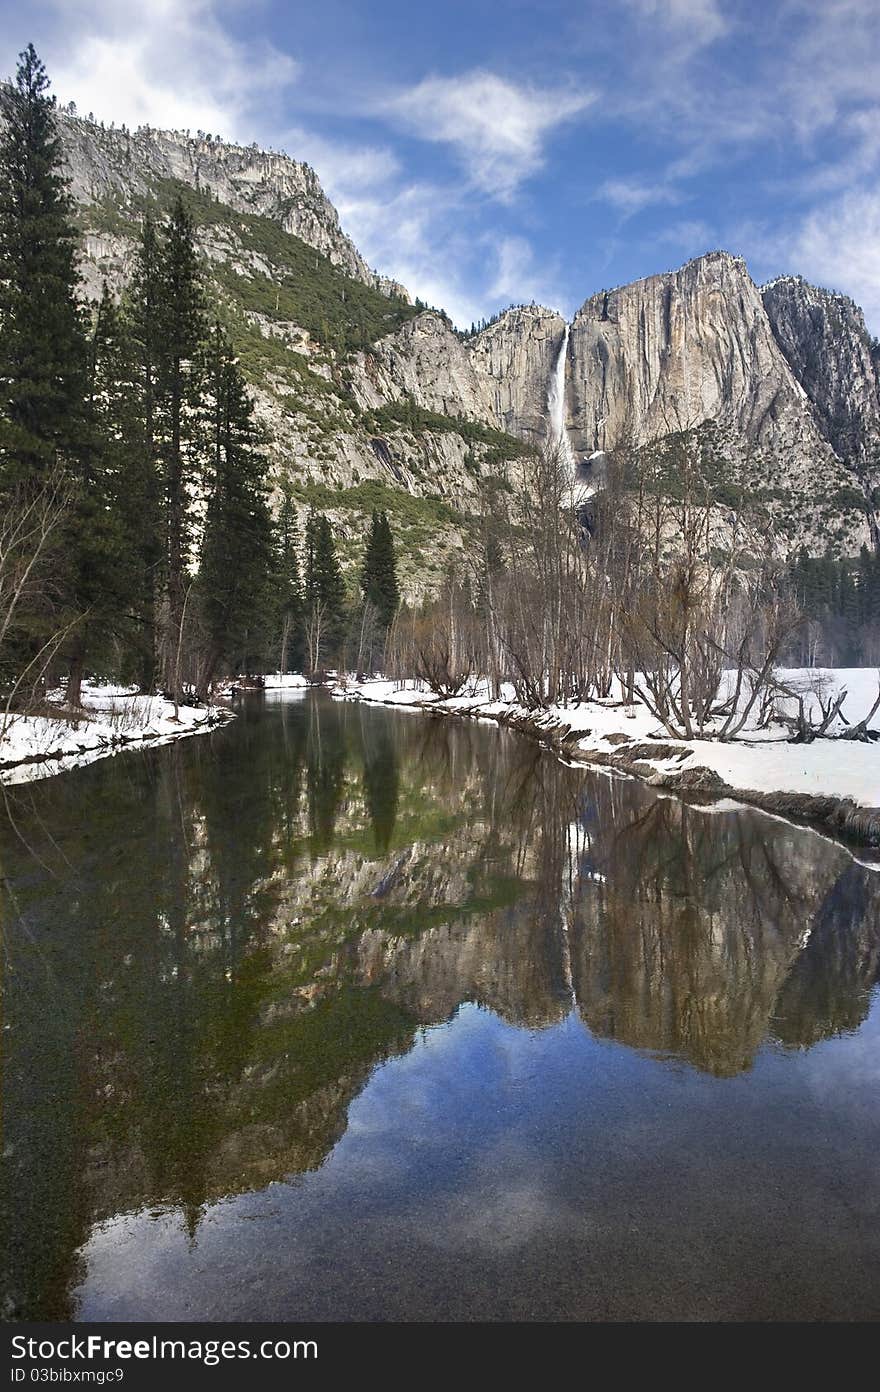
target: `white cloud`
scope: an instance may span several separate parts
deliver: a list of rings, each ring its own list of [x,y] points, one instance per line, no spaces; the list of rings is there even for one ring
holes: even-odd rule
[[[880,106],[875,105],[852,113],[838,122],[837,132],[846,141],[846,153],[820,165],[795,181],[797,189],[809,193],[824,193],[847,188],[871,173],[880,165]]]
[[[657,23],[675,35],[677,39],[684,38],[689,48],[697,48],[711,43],[725,35],[729,30],[730,24],[723,14],[717,0],[628,0],[629,5],[643,16]]]
[[[863,309],[868,327],[875,334],[880,334],[880,190],[852,190],[843,196],[815,206],[790,223],[773,226],[760,222],[745,222],[731,228],[721,243],[746,254],[757,280],[781,274],[800,274],[813,283],[848,295]]]
[[[467,197],[461,190],[427,182],[398,186],[394,182],[377,188],[331,185],[342,224],[370,265],[405,284],[413,296],[446,310],[456,324],[464,327],[512,302],[534,301],[560,307],[565,299],[555,263],[537,257],[529,241],[521,236],[484,231],[472,218]]]
[[[336,185],[332,191],[343,228],[353,239],[368,263],[405,285],[412,294],[447,311],[457,323],[471,322],[473,304],[465,286],[465,269],[473,255],[473,240],[458,222],[459,209],[451,192],[425,182],[407,185],[372,188]]]
[[[453,146],[463,164],[474,187],[503,200],[509,199],[522,181],[542,166],[545,137],[556,127],[582,112],[595,100],[593,92],[555,91],[516,85],[488,71],[476,70],[452,78],[430,76],[386,105],[389,113],[420,138]]]
[[[828,205],[813,209],[790,239],[788,245],[789,265],[808,279],[850,295],[864,310],[866,319],[875,333],[880,333],[880,191],[852,192]]]
[[[301,127],[286,130],[281,142],[282,147],[298,159],[308,162],[318,173],[323,187],[334,202],[351,198],[365,190],[379,191],[401,173],[400,161],[388,146],[359,145],[327,139]]]
[[[484,239],[495,258],[494,276],[487,286],[479,311],[472,318],[482,317],[503,304],[533,301],[551,308],[558,308],[564,305],[566,297],[560,286],[557,267],[544,261],[537,262],[534,250],[530,242],[522,236],[509,235],[499,238]]]
[[[180,129],[203,129],[245,142],[253,138],[257,109],[266,107],[298,74],[295,61],[265,41],[240,42],[225,30],[216,0],[152,0],[140,6],[119,5],[113,0],[64,0],[55,33],[41,46],[59,101],[74,100],[81,112],[93,111],[99,119]]]
[[[847,187],[848,179],[878,167],[877,94],[880,89],[880,27],[876,0],[786,0],[753,17],[743,6],[709,0],[625,0],[634,23],[626,27],[625,60],[618,56],[619,41],[602,52],[603,68],[608,76],[602,110],[654,139],[663,138],[669,149],[668,179],[689,178],[715,168],[732,155],[789,152],[791,165],[799,174],[813,161],[815,188]]]
[[[681,201],[681,196],[677,191],[665,184],[650,184],[634,179],[614,178],[605,181],[598,190],[597,196],[612,205],[626,216],[632,216],[649,206],[661,204],[674,204]]]
[[[711,228],[707,222],[699,219],[683,219],[666,225],[655,239],[658,243],[680,249],[689,255],[698,254],[715,246],[717,241]]]

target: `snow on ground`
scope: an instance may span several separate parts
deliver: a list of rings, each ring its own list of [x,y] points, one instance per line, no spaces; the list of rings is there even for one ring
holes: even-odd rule
[[[566,726],[579,737],[566,744],[571,753],[588,761],[591,755],[616,755],[626,748],[621,737],[632,742],[660,742],[675,749],[675,757],[640,759],[659,775],[701,768],[717,773],[730,791],[804,794],[849,799],[861,807],[880,808],[880,743],[823,739],[807,744],[790,743],[790,730],[780,722],[760,730],[746,727],[734,741],[723,743],[712,739],[672,740],[642,703],[627,705],[615,698],[534,712],[517,706],[512,688],[503,688],[501,701],[490,702],[486,683],[475,683],[460,697],[439,701],[421,684],[373,680],[361,683],[350,681],[333,689],[336,695],[412,708],[429,706],[489,718],[520,716],[549,733]],[[852,725],[866,716],[878,692],[878,672],[874,669],[790,669],[777,673],[782,682],[803,696],[806,711],[817,711],[820,697],[826,704],[844,686],[849,694],[842,710]],[[796,696],[782,702],[783,714],[794,714],[798,708]],[[833,734],[847,728],[839,719],[830,727]],[[871,729],[880,730],[880,710],[871,721]]]
[[[137,744],[159,744],[204,731],[231,717],[231,712],[221,706],[199,707],[179,706],[179,719],[175,721],[173,703],[160,696],[143,696],[136,689],[85,683],[83,690],[83,717],[75,724],[63,719],[43,716],[0,717],[0,783],[20,783],[32,781],[93,761]],[[51,693],[50,703],[62,704],[63,692]]]
[[[275,673],[264,676],[262,690],[287,690],[308,688],[310,684],[305,676],[293,673]]]

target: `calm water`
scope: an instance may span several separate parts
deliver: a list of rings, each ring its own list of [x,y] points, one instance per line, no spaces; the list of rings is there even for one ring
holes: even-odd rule
[[[7,1314],[38,1319],[878,1318],[880,1310],[880,876],[826,840],[755,813],[690,808],[634,782],[567,768],[512,733],[316,699],[254,699],[231,727],[171,747],[112,759],[6,794],[0,813],[5,941],[4,1042],[8,1249]]]

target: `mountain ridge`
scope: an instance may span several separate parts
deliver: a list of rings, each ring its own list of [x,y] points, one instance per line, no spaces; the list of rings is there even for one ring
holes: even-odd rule
[[[770,495],[783,546],[852,553],[867,540],[877,544],[880,501],[880,350],[873,350],[860,310],[845,295],[811,286],[802,277],[779,277],[759,288],[740,255],[717,248],[670,270],[587,296],[571,321],[545,305],[510,306],[473,334],[459,333],[442,311],[413,305],[403,286],[367,266],[310,166],[278,152],[224,142],[205,134],[101,127],[61,109],[59,126],[83,234],[83,291],[95,296],[104,278],[118,293],[130,272],[139,222],[147,206],[160,210],[173,191],[187,189],[197,215],[201,251],[221,305],[239,333],[237,344],[264,423],[272,435],[275,472],[292,480],[305,504],[315,489],[357,490],[369,484],[467,512],[475,508],[482,465],[517,446],[540,447],[550,436],[547,391],[569,326],[563,387],[565,425],[576,454],[644,444],[671,430],[711,423],[724,443],[729,469],[750,489]]]

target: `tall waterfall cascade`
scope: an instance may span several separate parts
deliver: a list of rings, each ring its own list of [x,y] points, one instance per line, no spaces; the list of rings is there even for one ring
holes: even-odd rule
[[[566,426],[566,372],[569,338],[569,326],[566,322],[562,342],[554,366],[548,389],[547,406],[550,428],[550,445],[558,447],[562,461],[565,465],[571,478],[575,479],[576,461]]]

